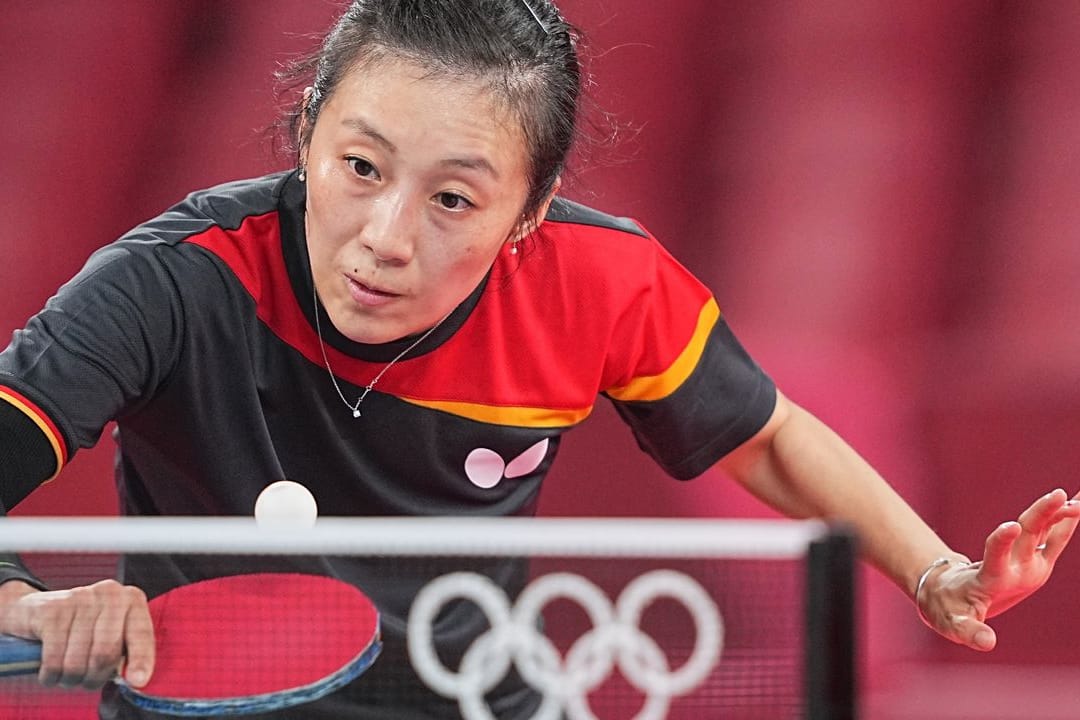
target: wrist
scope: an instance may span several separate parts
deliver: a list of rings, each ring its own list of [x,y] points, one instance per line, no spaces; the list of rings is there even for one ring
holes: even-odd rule
[[[24,581],[17,579],[11,579],[0,583],[0,632],[14,634],[24,637],[28,637],[21,614],[13,611],[18,601],[27,595],[40,592],[40,589]]]
[[[931,578],[945,571],[946,568],[953,565],[962,566],[970,565],[971,561],[963,556],[954,554],[940,556],[931,562],[923,569],[916,582],[913,597],[918,616],[923,623],[933,630],[934,626],[923,610],[923,598],[926,593],[926,585]]]
[[[20,598],[28,594],[41,591],[37,587],[19,579],[10,579],[0,583],[0,615],[4,612],[10,604],[14,603]]]
[[[919,582],[929,569],[931,575],[946,564],[941,562],[943,558],[950,560],[955,564],[971,564],[970,559],[963,554],[953,551],[946,546],[942,546],[937,553],[931,555],[929,551],[921,551],[913,555],[913,560],[908,562],[905,566],[902,574],[896,584],[913,600],[916,596]]]

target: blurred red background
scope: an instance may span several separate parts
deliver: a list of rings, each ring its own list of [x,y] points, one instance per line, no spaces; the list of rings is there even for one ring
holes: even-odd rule
[[[984,535],[1053,486],[1077,490],[1080,461],[1080,243],[1077,238],[1080,99],[1080,4],[1061,2],[866,3],[856,0],[770,2],[562,0],[564,13],[588,32],[597,103],[628,130],[618,145],[592,153],[568,194],[608,211],[638,218],[714,290],[734,329],[787,394],[836,427],[960,551],[979,556]],[[261,131],[275,119],[272,72],[328,26],[339,4],[306,0],[8,2],[0,28],[0,99],[7,110],[0,140],[0,218],[4,226],[0,337],[7,339],[94,250],[198,187],[285,167]],[[1072,620],[1080,583],[1080,551],[1073,548],[1044,592],[996,621],[1001,645],[991,656],[978,656],[932,637],[917,621],[909,601],[870,570],[864,574],[864,711],[871,718],[1073,718],[1080,714],[1080,630]],[[545,514],[768,516],[768,511],[716,472],[684,485],[668,479],[638,454],[629,435],[605,406],[569,438],[542,500]],[[111,514],[116,511],[108,438],[17,509],[18,514]]]

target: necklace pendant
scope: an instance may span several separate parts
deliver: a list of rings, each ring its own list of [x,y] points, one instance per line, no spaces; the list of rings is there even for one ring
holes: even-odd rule
[[[354,408],[352,412],[353,417],[355,418],[359,418],[361,417],[361,413],[359,409],[360,408]]]

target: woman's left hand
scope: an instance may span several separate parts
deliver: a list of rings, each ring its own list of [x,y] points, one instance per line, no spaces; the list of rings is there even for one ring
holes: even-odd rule
[[[1070,501],[1063,490],[1057,489],[1038,499],[1014,521],[1004,523],[994,530],[986,540],[983,560],[973,563],[952,563],[932,572],[915,598],[921,615],[928,625],[947,638],[977,650],[988,651],[996,645],[996,634],[984,621],[1013,607],[1041,587],[1049,579],[1055,563],[1072,536],[1080,519],[1080,493]]]

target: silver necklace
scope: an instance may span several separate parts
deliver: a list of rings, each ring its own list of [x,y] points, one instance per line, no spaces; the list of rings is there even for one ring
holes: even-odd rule
[[[331,368],[322,335],[318,309],[319,307],[317,291],[313,282],[313,298],[316,328],[321,352],[325,365],[334,388],[343,403],[351,410],[353,418],[361,417],[360,406],[366,397],[380,379],[392,366],[426,339],[448,318],[449,314],[445,316],[416,340],[403,350],[378,372],[363,390],[355,404],[350,404],[344,395]]]

